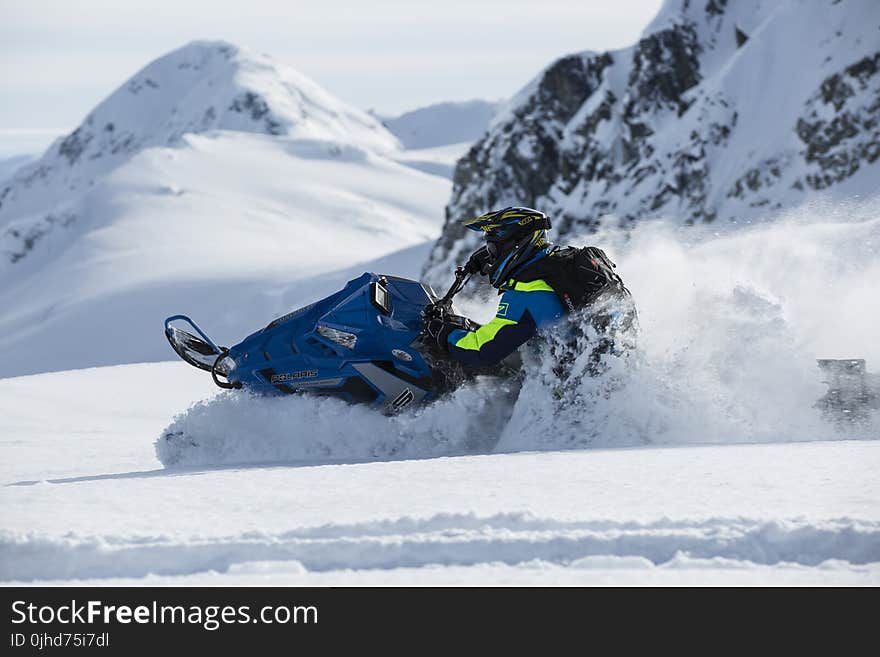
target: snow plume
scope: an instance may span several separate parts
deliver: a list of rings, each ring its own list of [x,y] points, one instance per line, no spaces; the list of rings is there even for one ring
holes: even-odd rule
[[[599,377],[583,376],[585,365],[576,361],[560,400],[553,370],[562,337],[552,335],[542,347],[540,366],[530,368],[512,419],[496,450],[631,445],[648,443],[765,442],[880,436],[880,418],[876,412],[863,424],[842,428],[828,423],[812,405],[827,390],[815,358],[866,358],[870,371],[880,371],[880,347],[875,338],[880,317],[875,284],[880,278],[880,212],[876,206],[833,210],[816,205],[796,211],[778,223],[756,226],[724,235],[675,229],[668,222],[647,223],[631,234],[596,235],[573,241],[601,243],[615,258],[639,308],[638,350],[627,358],[607,358],[607,371]]]
[[[236,392],[223,394],[197,404],[175,418],[156,443],[157,456],[163,464],[193,466],[233,463],[330,463],[422,458],[490,452],[509,416],[512,400],[510,390],[493,382],[480,380],[429,406],[389,418],[368,407],[348,404],[338,399],[303,396],[285,397],[265,397]]]
[[[670,221],[645,222],[634,231],[582,236],[570,242],[599,244],[612,256],[635,299],[639,313],[638,349],[603,357],[600,376],[587,376],[586,348],[559,376],[559,354],[567,350],[569,337],[564,327],[525,351],[526,374],[517,398],[491,381],[479,381],[428,407],[392,418],[332,399],[298,398],[262,399],[240,394],[222,395],[197,405],[176,418],[156,445],[162,463],[199,465],[244,462],[326,462],[416,458],[469,453],[665,444],[773,442],[880,436],[880,413],[874,412],[865,423],[848,427],[834,426],[812,406],[827,390],[815,358],[866,358],[870,372],[880,372],[880,346],[875,338],[880,319],[875,283],[880,279],[880,207],[867,206],[832,209],[816,205],[799,209],[777,222],[721,233],[680,228]]]

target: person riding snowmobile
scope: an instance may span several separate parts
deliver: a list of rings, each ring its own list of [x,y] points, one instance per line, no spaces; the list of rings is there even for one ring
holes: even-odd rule
[[[556,323],[564,316],[582,309],[600,337],[589,360],[595,364],[613,345],[612,314],[618,318],[614,328],[632,329],[637,318],[630,293],[614,270],[616,266],[601,249],[594,247],[577,248],[556,246],[547,241],[545,232],[552,227],[549,218],[542,212],[527,207],[509,207],[465,221],[465,228],[484,233],[486,244],[472,254],[464,267],[465,273],[485,275],[501,296],[495,317],[483,326],[467,318],[451,314],[448,306],[435,307],[427,313],[426,330],[440,348],[456,360],[468,366],[489,367],[502,361],[539,332]],[[617,305],[618,311],[609,313],[609,303]]]

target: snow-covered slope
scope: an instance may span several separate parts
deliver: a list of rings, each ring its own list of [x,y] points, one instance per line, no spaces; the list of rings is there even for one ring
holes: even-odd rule
[[[178,311],[193,314],[218,334],[220,340],[235,341],[267,320],[315,297],[308,280],[436,238],[439,228],[438,212],[449,192],[449,181],[400,164],[388,157],[397,147],[396,139],[371,117],[342,103],[296,72],[229,44],[197,42],[163,57],[141,71],[93,111],[80,128],[51,147],[41,159],[21,169],[0,193],[0,278],[0,376],[113,363],[165,359],[171,356],[161,334],[161,319]]]
[[[394,158],[401,163],[426,173],[443,176],[451,180],[457,162],[468,150],[471,146],[471,141],[421,149],[410,149],[401,151]]]
[[[39,161],[19,172],[0,192],[0,226],[33,213],[47,215],[47,204],[88,188],[96,178],[146,148],[180,145],[183,135],[218,130],[228,130],[324,141],[389,152],[398,145],[394,137],[370,116],[338,100],[305,76],[266,57],[224,42],[194,42],[159,58],[141,70],[90,112],[82,124],[69,135],[56,141]],[[26,255],[27,226],[21,226],[17,235],[7,230],[3,232],[5,259],[16,259]]]
[[[398,461],[313,465],[320,453],[305,461],[163,469],[153,455],[152,442],[174,411],[209,393],[208,377],[182,363],[159,363],[46,374],[0,381],[0,510],[0,581],[46,583],[378,585],[483,584],[569,585],[574,584],[796,584],[877,585],[880,581],[880,441],[852,441],[518,453]],[[392,420],[374,414],[361,440],[379,441],[373,431]],[[337,402],[324,417],[341,421],[352,410]],[[306,425],[287,426],[290,441],[300,439]],[[356,438],[336,432],[336,448]],[[238,436],[243,448],[252,436]]]
[[[0,183],[4,182],[23,166],[37,159],[35,155],[21,154],[7,157],[0,159]]]
[[[379,117],[384,125],[398,138],[407,149],[423,149],[475,141],[484,134],[500,103],[481,100],[474,100],[465,102],[444,102],[431,105],[404,113],[395,117]]]
[[[681,223],[740,224],[762,219],[817,197],[846,200],[879,193],[880,183],[880,4],[871,0],[822,1],[776,0],[708,1],[668,0],[635,46],[606,53],[582,52],[554,62],[499,110],[488,132],[458,164],[444,232],[427,267],[432,280],[451,266],[458,252],[471,247],[475,236],[464,236],[460,220],[504,205],[528,205],[549,212],[561,234],[601,222],[626,225],[643,218],[665,217]]]
[[[193,42],[150,63],[97,106],[74,132],[55,142],[40,160],[18,171],[0,190],[0,224],[3,260],[14,262],[24,257],[50,231],[76,222],[75,213],[68,209],[73,198],[88,191],[99,177],[149,147],[175,147],[183,144],[184,135],[226,130],[319,141],[382,152],[394,150],[398,145],[395,138],[372,117],[343,103],[294,70],[260,55],[224,42]]]

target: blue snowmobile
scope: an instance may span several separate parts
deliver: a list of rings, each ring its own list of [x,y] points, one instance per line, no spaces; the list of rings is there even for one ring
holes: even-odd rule
[[[273,395],[305,393],[337,396],[351,402],[370,404],[392,414],[408,406],[433,400],[477,374],[506,376],[514,372],[509,362],[490,370],[466,368],[441,351],[425,332],[426,320],[440,309],[452,310],[452,299],[466,284],[470,274],[459,267],[454,282],[444,297],[439,299],[430,286],[404,278],[368,273],[348,282],[343,289],[323,299],[278,318],[232,347],[219,347],[188,316],[176,315],[165,319],[165,335],[174,351],[187,363],[209,372],[217,386],[226,389],[242,389]]]
[[[460,267],[450,288],[440,300],[431,287],[410,279],[367,273],[347,283],[341,291],[277,319],[230,348],[219,347],[189,318],[180,314],[165,319],[165,334],[174,351],[187,363],[209,372],[218,387],[276,395],[305,393],[337,396],[350,402],[370,404],[390,414],[412,405],[431,401],[479,374],[510,378],[519,370],[516,355],[494,368],[475,369],[463,366],[437,347],[424,328],[433,314],[449,311],[455,315],[451,300],[464,287],[470,274]],[[815,404],[831,422],[847,425],[865,421],[872,410],[880,409],[880,375],[869,374],[862,359],[835,360],[823,359],[818,362],[826,377],[828,392]]]

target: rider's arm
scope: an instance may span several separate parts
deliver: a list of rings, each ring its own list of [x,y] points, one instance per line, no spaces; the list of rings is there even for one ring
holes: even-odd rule
[[[562,316],[564,311],[556,295],[542,280],[530,283],[517,283],[516,288],[505,292],[501,297],[496,315],[490,322],[472,331],[452,330],[447,337],[450,356],[466,364],[476,366],[494,366],[536,334],[539,327]]]

